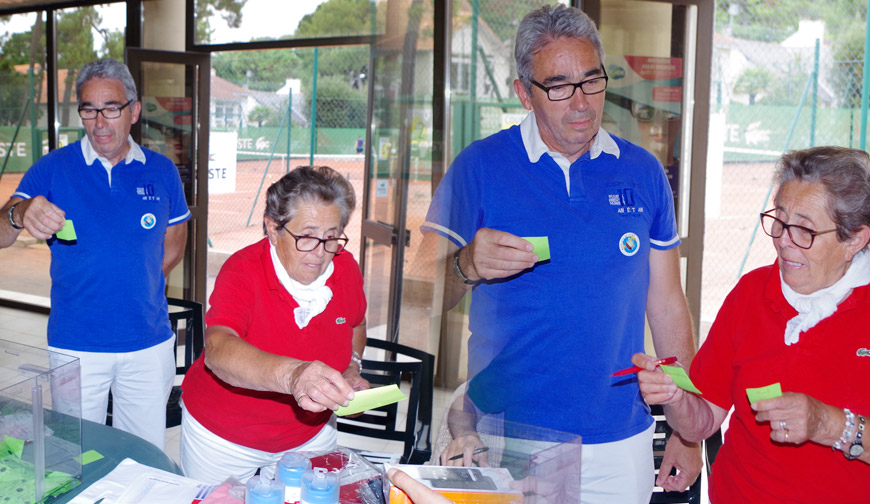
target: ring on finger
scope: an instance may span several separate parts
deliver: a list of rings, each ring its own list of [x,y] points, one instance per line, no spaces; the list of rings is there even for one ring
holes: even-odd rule
[[[784,429],[785,437],[785,441],[788,442],[789,440],[789,431],[788,429]]]
[[[786,430],[787,432],[787,428],[786,421],[784,420],[780,420],[779,425],[781,430]]]

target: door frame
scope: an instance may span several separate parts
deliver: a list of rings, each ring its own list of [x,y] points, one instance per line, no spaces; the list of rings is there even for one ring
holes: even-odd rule
[[[138,87],[141,99],[144,89],[142,85],[141,64],[147,62],[177,64],[192,66],[196,69],[196,86],[193,104],[193,114],[194,122],[191,148],[195,154],[191,159],[191,182],[193,186],[193,196],[188,205],[191,215],[188,225],[188,245],[185,250],[183,263],[185,277],[183,299],[199,302],[205,307],[207,280],[208,176],[210,84],[210,53],[163,51],[128,47],[125,52],[125,60]],[[141,142],[141,120],[131,127],[131,134],[137,142]]]

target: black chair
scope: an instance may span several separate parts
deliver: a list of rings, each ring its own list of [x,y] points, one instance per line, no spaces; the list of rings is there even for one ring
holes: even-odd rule
[[[176,361],[176,376],[183,376],[202,352],[204,347],[204,333],[203,310],[201,303],[173,298],[167,298],[169,309],[169,318],[172,329],[176,336],[176,352],[174,353]],[[181,395],[182,391],[180,385],[174,385],[171,389],[166,412],[166,428],[177,426],[181,424]],[[112,396],[110,392],[106,425],[112,425]],[[179,361],[179,353],[183,353],[183,360]]]
[[[432,414],[434,362],[434,356],[426,352],[403,345],[376,339],[368,339],[367,347],[385,350],[387,355],[384,361],[364,359],[362,377],[368,380],[374,387],[394,384],[400,386],[403,380],[410,380],[410,390],[408,394],[408,400],[364,412],[361,416],[353,418],[338,418],[338,431],[346,433],[380,439],[404,442],[404,448],[399,462],[410,464],[421,464],[429,460],[431,453],[431,444],[430,435]],[[407,408],[407,414],[404,426],[400,425],[398,414],[400,408]],[[399,359],[400,356],[409,357],[414,360]]]
[[[673,431],[666,421],[662,405],[651,405],[651,413],[656,422],[653,443],[655,470],[657,475],[660,468],[666,444]],[[671,504],[682,503],[696,504],[701,502],[701,474],[698,478],[685,492],[666,492],[660,489],[653,492],[650,502],[652,504]],[[709,476],[712,464],[722,442],[721,429],[704,441],[707,476]]]

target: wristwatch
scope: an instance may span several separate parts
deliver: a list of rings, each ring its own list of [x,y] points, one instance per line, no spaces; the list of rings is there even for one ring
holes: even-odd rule
[[[459,261],[459,257],[461,248],[455,251],[453,258],[452,268],[455,275],[466,284],[473,285],[477,283],[477,282],[469,279],[462,271],[460,267]]]
[[[14,220],[13,214],[16,207],[19,203],[14,203],[9,209],[7,214],[8,220],[10,224],[14,229],[19,230],[25,229],[23,225],[18,225]]]
[[[865,427],[865,417],[858,415],[859,422],[858,423],[858,428],[856,438],[851,445],[846,456],[850,461],[859,457],[863,454],[864,450],[862,439]]]

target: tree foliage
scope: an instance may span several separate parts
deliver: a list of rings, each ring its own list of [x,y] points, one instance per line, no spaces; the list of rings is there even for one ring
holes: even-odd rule
[[[217,15],[226,22],[228,27],[237,28],[241,26],[242,18],[242,9],[248,0],[197,0],[195,4],[196,34],[196,41],[199,43],[207,43],[211,41],[211,35],[215,32],[210,23],[210,17]]]
[[[317,105],[316,126],[323,128],[364,128],[366,121],[367,102],[366,95],[352,88],[342,76],[329,76],[318,79],[317,96]],[[311,102],[311,87],[305,87],[303,91],[309,107]]]
[[[774,78],[773,74],[768,70],[760,68],[749,68],[741,74],[736,83],[734,88],[735,92],[749,95],[749,104],[753,105],[758,94],[764,92],[767,88],[769,84]]]
[[[217,75],[239,86],[262,91],[275,91],[284,86],[287,78],[300,78],[306,71],[305,66],[295,50],[279,49],[274,50],[223,52],[213,54],[212,65],[216,71]]]
[[[300,21],[295,32],[295,37],[302,38],[347,35],[365,35],[370,33],[370,23],[372,15],[373,3],[369,0],[330,0],[319,5],[314,12],[303,17]]]

